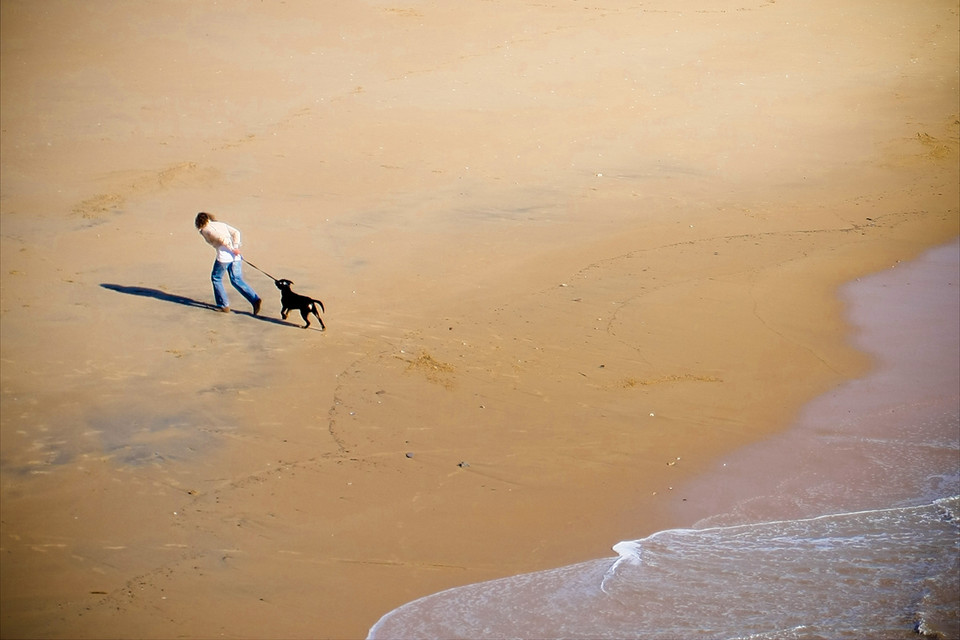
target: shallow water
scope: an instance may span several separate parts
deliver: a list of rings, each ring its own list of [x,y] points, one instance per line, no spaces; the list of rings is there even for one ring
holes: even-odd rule
[[[419,637],[520,638],[865,638],[960,637],[960,471],[960,358],[959,243],[930,251],[917,261],[853,283],[842,292],[852,322],[859,327],[856,344],[877,357],[877,370],[811,402],[789,432],[734,454],[684,490],[698,498],[683,506],[696,528],[666,531],[614,545],[617,557],[452,589],[417,600],[387,614],[370,630],[369,638]]]
[[[920,629],[932,635],[939,630],[951,638],[957,618],[958,497],[922,506],[735,527],[664,531],[644,539],[616,544],[619,559],[592,562],[450,590],[415,602],[388,614],[371,632],[371,637],[606,638],[910,638]]]

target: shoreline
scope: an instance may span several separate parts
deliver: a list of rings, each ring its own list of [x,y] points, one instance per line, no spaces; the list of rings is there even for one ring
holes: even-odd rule
[[[811,5],[704,3],[693,13],[674,12],[667,4],[478,8],[422,5],[400,11],[374,3],[250,2],[240,11],[206,3],[123,6],[8,1],[0,5],[3,77],[0,264],[2,340],[1,634],[36,637],[168,636],[361,637],[378,617],[407,601],[454,586],[603,556],[612,541],[684,524],[679,487],[730,453],[784,430],[806,402],[867,371],[873,363],[852,345],[837,290],[842,283],[912,258],[959,234],[956,7],[947,3],[906,10],[894,2],[869,7],[873,28],[865,31],[863,6],[842,13],[825,0]],[[268,278],[245,271],[266,304],[257,319],[239,304],[231,315],[208,311],[210,254],[191,225],[200,209],[242,229],[246,257],[325,303],[328,332],[304,331],[279,319],[278,295]]]
[[[757,442],[729,457],[686,488],[698,498],[681,505],[681,518],[696,520],[701,527],[793,517],[813,517],[830,512],[847,512],[907,506],[957,494],[956,434],[960,396],[960,375],[955,357],[960,351],[960,318],[957,314],[960,243],[956,240],[932,248],[916,258],[846,284],[839,292],[854,331],[850,341],[870,356],[874,364],[862,377],[851,379],[806,404],[788,431],[768,442]],[[939,470],[943,487],[926,486]]]
[[[683,502],[675,504],[674,517],[692,526],[659,531],[642,539],[624,540],[612,546],[620,558],[603,558],[433,593],[389,612],[371,627],[368,637],[498,637],[504,634],[581,637],[588,628],[593,637],[621,637],[629,631],[659,638],[689,636],[692,628],[732,637],[786,628],[782,612],[751,620],[749,629],[720,623],[730,616],[705,613],[688,620],[681,612],[689,598],[711,599],[724,586],[732,592],[728,606],[748,600],[749,584],[768,581],[768,588],[796,579],[803,600],[811,571],[830,571],[831,560],[814,570],[817,555],[834,556],[846,544],[858,547],[849,558],[834,558],[832,564],[850,563],[834,577],[847,576],[838,599],[855,589],[849,609],[869,590],[887,603],[843,621],[849,627],[836,628],[843,607],[831,609],[828,596],[798,610],[805,630],[832,629],[835,633],[910,637],[919,623],[938,636],[956,626],[956,567],[948,551],[936,560],[946,573],[918,577],[896,563],[910,529],[896,524],[909,513],[938,511],[946,524],[954,520],[960,494],[957,429],[960,424],[960,369],[956,357],[960,350],[960,238],[909,261],[842,286],[848,321],[857,329],[852,341],[878,363],[863,376],[840,385],[807,403],[788,429],[728,454],[712,470],[675,487]],[[879,575],[917,582],[934,594],[915,606],[917,619],[892,620],[881,613],[896,599],[879,584]],[[662,602],[657,594],[671,592],[671,583],[690,581],[711,593],[680,589]],[[783,558],[805,553],[809,555],[792,566],[803,574],[784,573]],[[740,585],[725,568],[730,562],[742,563]],[[871,556],[855,586],[857,556]],[[700,539],[675,549],[666,540]],[[904,602],[911,601],[916,585],[904,588]],[[942,544],[950,542],[949,526],[939,535]],[[884,552],[883,534],[897,541]],[[748,533],[760,536],[752,549]],[[836,522],[818,531],[818,522]],[[823,581],[819,589],[830,591],[829,581]],[[751,564],[751,554],[766,559]],[[696,561],[685,555],[696,549]]]

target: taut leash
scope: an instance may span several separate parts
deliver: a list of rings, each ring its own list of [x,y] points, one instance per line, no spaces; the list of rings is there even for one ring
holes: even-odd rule
[[[268,273],[261,269],[251,262],[243,258],[244,262],[253,268],[262,273],[268,277],[275,282],[278,280]]]

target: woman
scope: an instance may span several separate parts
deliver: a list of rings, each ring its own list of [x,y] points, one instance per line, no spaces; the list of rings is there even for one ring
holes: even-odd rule
[[[206,241],[218,251],[211,275],[217,309],[222,312],[230,312],[229,303],[223,281],[224,271],[228,274],[231,283],[252,306],[254,315],[258,314],[261,307],[261,299],[251,287],[242,278],[242,257],[240,253],[241,240],[240,231],[223,222],[217,221],[211,213],[199,212],[195,219],[195,226]]]

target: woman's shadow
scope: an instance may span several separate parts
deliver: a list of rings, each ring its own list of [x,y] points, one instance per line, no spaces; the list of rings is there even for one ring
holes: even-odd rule
[[[206,310],[216,311],[217,307],[212,304],[175,294],[171,294],[160,290],[146,287],[118,285],[118,284],[103,283],[99,286],[112,291],[132,295],[151,298],[163,301]],[[292,323],[247,312],[233,311],[239,314],[248,316],[263,321],[284,326],[297,327],[297,325]]]

